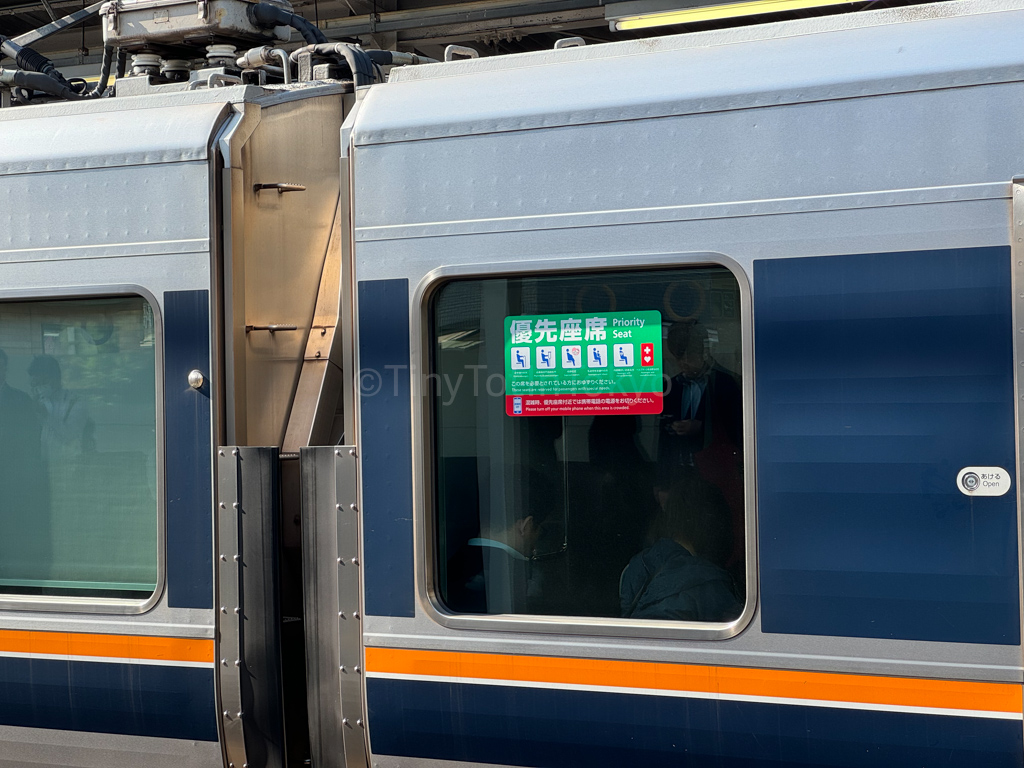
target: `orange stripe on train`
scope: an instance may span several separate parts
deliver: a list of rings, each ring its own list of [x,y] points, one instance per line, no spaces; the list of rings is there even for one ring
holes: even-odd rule
[[[1018,684],[974,682],[848,674],[608,660],[599,660],[376,648],[366,648],[366,670],[371,672],[416,676],[450,677],[500,681],[504,680],[552,684],[578,685],[841,702],[864,704],[1013,713],[1022,713],[1022,686]]]
[[[214,662],[214,640],[207,639],[73,633],[37,631],[0,630],[0,653],[12,653],[144,660],[190,662]]]

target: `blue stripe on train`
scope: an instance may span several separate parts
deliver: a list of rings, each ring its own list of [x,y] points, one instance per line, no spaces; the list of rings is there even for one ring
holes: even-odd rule
[[[966,466],[998,466],[1016,474],[1010,250],[1008,246],[755,261],[754,294],[758,518],[761,622],[764,632],[1017,645],[1020,641],[1016,492],[1001,497],[969,498],[956,489],[957,471]]]
[[[956,768],[1020,768],[1024,754],[1020,721],[682,698],[370,678],[366,681],[372,754],[549,768],[600,768],[604,766],[752,768],[756,766],[900,766]]]
[[[362,511],[365,582],[365,612],[370,615],[413,617],[415,610],[412,504],[409,284],[407,279],[359,281],[358,294],[361,436]]]
[[[44,659],[0,658],[0,725],[210,741],[217,741],[216,711],[213,669]]]
[[[167,600],[170,607],[213,608],[213,578],[211,404],[209,292],[205,290],[164,292],[165,413],[167,533]],[[187,376],[193,368],[205,373],[207,383],[198,391],[188,385]]]

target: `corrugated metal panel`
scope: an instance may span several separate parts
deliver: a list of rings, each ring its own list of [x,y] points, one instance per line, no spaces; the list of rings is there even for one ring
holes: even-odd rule
[[[1024,24],[1024,10],[1019,9],[888,24],[862,28],[686,47],[647,41],[600,46],[599,54],[583,49],[510,57],[506,66],[474,62],[424,67],[421,75],[401,77],[368,93],[357,120],[355,142],[363,145],[568,125],[679,115],[1020,80],[1024,79],[1024,58],[1015,31]]]
[[[0,175],[7,175],[121,166],[144,165],[207,159],[210,137],[228,106],[222,102],[171,107],[43,116],[0,121]]]

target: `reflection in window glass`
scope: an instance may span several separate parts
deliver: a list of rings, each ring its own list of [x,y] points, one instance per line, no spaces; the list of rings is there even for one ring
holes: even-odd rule
[[[16,595],[56,595],[144,599],[155,590],[157,579],[156,411],[154,326],[151,308],[139,297],[0,303],[0,593]]]
[[[743,611],[745,577],[740,305],[737,281],[724,267],[703,267],[678,270],[453,281],[440,288],[432,303],[433,360],[429,382],[435,429],[436,589],[439,600],[454,613],[506,613],[713,622],[734,620]]]

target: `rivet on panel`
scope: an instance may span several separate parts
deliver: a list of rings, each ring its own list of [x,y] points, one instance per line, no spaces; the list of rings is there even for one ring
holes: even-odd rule
[[[359,562],[358,558],[353,557],[352,560],[353,565],[359,566]]]
[[[239,562],[241,558],[240,559],[240,555],[237,554],[233,556],[233,560],[236,562]]]
[[[338,615],[339,617],[340,618],[345,619],[346,617],[346,615],[344,611],[339,611]]]
[[[239,455],[239,451],[237,448],[233,448],[235,449],[232,449],[232,454],[233,456],[237,456]]]
[[[352,511],[358,511],[358,508],[356,504],[354,503],[353,503],[349,505],[349,506]]]
[[[227,609],[226,606],[221,606],[221,612],[225,614],[227,613]]]
[[[357,719],[356,721],[356,725],[359,727],[363,727],[363,720],[361,719]]]
[[[222,509],[226,509],[226,504],[223,502],[222,501],[219,505],[220,508]]]
[[[349,719],[347,718],[343,718],[342,720],[342,724],[345,726],[349,726]]]
[[[356,455],[356,450],[354,449],[349,449],[348,454],[350,455],[348,456],[355,457]]]
[[[360,618],[360,614],[358,611],[354,611],[353,613],[353,617],[358,620]]]
[[[240,613],[240,607],[236,606],[234,609],[234,613],[237,615],[241,614]]]
[[[347,673],[347,670],[345,665],[340,665],[339,670],[343,673]]]
[[[218,453],[220,456],[224,456],[225,454],[223,450],[219,450]]]
[[[336,506],[336,510],[340,512],[342,509],[343,508],[341,504],[337,504]]]
[[[342,454],[343,453],[339,450],[335,450],[335,455],[340,457]]]
[[[220,556],[220,560],[226,562],[227,558],[226,555],[222,554]]]
[[[361,674],[361,669],[359,666],[355,666],[354,669],[355,673],[357,674]]]
[[[240,667],[241,665],[241,661],[240,659],[236,659],[234,663],[234,664],[236,667]]]

